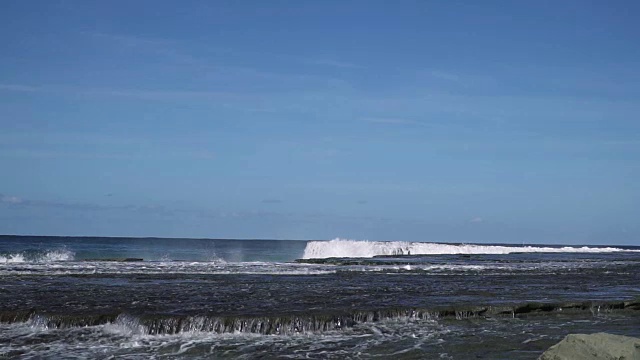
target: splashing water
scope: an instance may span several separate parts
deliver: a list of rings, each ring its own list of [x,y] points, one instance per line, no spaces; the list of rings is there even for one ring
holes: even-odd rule
[[[449,244],[414,242],[374,242],[358,240],[350,240],[337,238],[329,241],[312,241],[307,244],[303,255],[303,259],[336,257],[343,258],[354,258],[371,257],[383,255],[395,256],[400,255],[435,255],[458,254],[500,254],[523,253],[605,253],[627,251],[623,249],[610,247],[575,247],[521,246],[484,245],[470,244]]]

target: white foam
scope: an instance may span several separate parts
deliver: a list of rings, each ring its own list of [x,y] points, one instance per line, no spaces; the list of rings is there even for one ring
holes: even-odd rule
[[[31,256],[27,254],[23,253],[16,253],[10,254],[0,255],[0,263],[28,263],[33,262],[37,263],[46,262],[50,262],[67,261],[74,260],[75,253],[69,250],[65,249],[58,249],[54,250],[49,250],[42,253]]]
[[[42,262],[63,261],[67,261],[74,260],[75,253],[69,250],[64,249],[60,250],[54,250],[48,251],[38,260]]]
[[[3,255],[5,256],[0,255],[0,263],[20,263],[25,262],[24,257],[23,255],[18,253],[19,254],[13,254]]]
[[[7,265],[0,263],[0,276],[7,275],[39,274],[58,275],[103,274],[167,274],[171,273],[178,274],[255,274],[278,275],[319,275],[335,273],[336,269],[331,266],[288,263],[278,263],[256,262],[234,263],[188,262],[123,262],[101,261],[69,261],[67,262],[26,262]]]
[[[382,255],[432,255],[455,254],[508,254],[517,252],[521,253],[525,252],[530,253],[542,252],[553,253],[601,253],[631,251],[618,248],[608,247],[572,247],[568,246],[562,247],[510,246],[463,244],[448,244],[417,242],[379,242],[356,240],[350,240],[337,238],[329,241],[311,241],[307,243],[303,256],[304,259],[336,257],[341,258],[361,258]]]

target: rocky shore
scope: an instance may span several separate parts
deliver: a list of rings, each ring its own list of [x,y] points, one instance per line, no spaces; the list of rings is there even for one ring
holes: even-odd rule
[[[634,360],[640,360],[640,338],[609,334],[607,333],[596,333],[594,334],[570,334],[557,344],[551,347],[540,356],[539,360]]]

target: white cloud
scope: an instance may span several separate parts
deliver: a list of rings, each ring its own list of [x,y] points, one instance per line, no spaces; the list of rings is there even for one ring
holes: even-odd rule
[[[0,203],[16,204],[20,204],[24,202],[21,198],[14,196],[9,196],[1,195],[0,193]]]
[[[41,90],[41,88],[33,86],[14,84],[0,84],[0,90],[3,90],[15,92],[36,92]]]
[[[113,42],[126,47],[137,48],[141,46],[149,45],[158,46],[165,46],[174,44],[175,42],[171,40],[160,38],[153,38],[134,35],[124,34],[113,34],[98,32],[83,32],[83,34],[88,36],[96,40],[101,40]]]
[[[470,219],[469,222],[474,223],[479,223],[483,222],[483,218],[479,217],[474,217]]]
[[[460,77],[459,75],[447,72],[439,71],[434,70],[434,71],[429,72],[432,77],[455,82],[460,82]]]
[[[397,125],[402,125],[415,124],[416,122],[412,120],[400,118],[383,118],[374,117],[370,118],[364,118],[363,120],[370,123],[382,124]]]
[[[105,88],[84,87],[80,86],[50,85],[33,86],[17,84],[0,84],[0,91],[45,93],[79,95],[105,96],[131,98],[150,100],[169,100],[173,101],[178,100],[227,100],[244,99],[249,96],[243,94],[225,91],[202,91],[180,90],[151,90],[129,89]]]
[[[282,203],[282,200],[276,199],[265,199],[261,201],[261,202],[265,204],[278,204]]]
[[[360,68],[360,66],[350,63],[346,62],[327,59],[313,59],[315,60],[310,60],[308,61],[310,64],[326,66],[342,68],[352,68],[350,69]]]

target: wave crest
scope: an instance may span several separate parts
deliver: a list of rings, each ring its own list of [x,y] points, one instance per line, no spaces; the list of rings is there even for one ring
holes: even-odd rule
[[[626,251],[622,249],[609,247],[578,247],[518,246],[496,245],[456,244],[449,244],[418,242],[389,242],[354,240],[336,238],[328,241],[312,241],[308,242],[304,251],[303,259],[322,258],[353,258],[372,257],[382,255],[435,255],[458,254],[504,254],[530,252],[565,253],[571,252],[580,253],[597,253]]]

